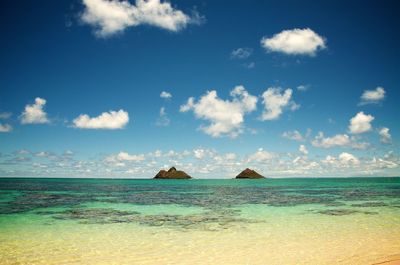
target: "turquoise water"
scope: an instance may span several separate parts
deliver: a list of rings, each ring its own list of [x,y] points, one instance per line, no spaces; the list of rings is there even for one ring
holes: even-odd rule
[[[59,220],[76,220],[80,222],[138,222],[147,225],[154,225],[158,222],[164,221],[169,225],[180,225],[181,222],[190,224],[190,218],[185,222],[181,215],[197,216],[201,223],[208,217],[215,221],[219,218],[225,221],[240,219],[243,211],[239,208],[248,208],[254,205],[269,207],[300,208],[307,205],[308,213],[340,216],[360,213],[365,214],[377,214],[384,209],[393,210],[400,209],[400,178],[366,178],[320,179],[276,179],[254,180],[121,180],[99,179],[0,179],[0,218],[4,218],[8,215],[34,214]]]
[[[159,248],[163,252],[167,246],[171,248],[178,242],[188,240],[190,247],[184,250],[177,250],[186,261],[205,260],[243,264],[239,261],[256,264],[262,250],[236,250],[229,258],[236,256],[232,261],[211,247],[210,239],[233,250],[236,239],[251,245],[257,242],[260,247],[279,250],[283,245],[299,250],[284,260],[266,253],[263,261],[275,264],[298,261],[298,253],[303,253],[302,259],[312,263],[335,260],[334,250],[330,249],[331,256],[321,250],[316,254],[309,251],[311,247],[315,249],[328,239],[333,246],[340,245],[349,247],[337,250],[338,255],[353,257],[350,263],[359,264],[374,260],[386,260],[387,256],[400,254],[400,240],[396,240],[400,230],[400,178],[292,179],[233,180],[126,180],[92,179],[11,179],[2,178],[0,182],[0,241],[4,243],[0,249],[0,257],[7,264],[13,264],[18,261],[22,264],[49,264],[50,260],[71,263],[100,264],[108,259],[100,253],[107,253],[121,262],[139,262],[139,256],[143,255],[158,242],[164,242]],[[140,259],[140,263],[177,262],[176,256],[149,256],[148,260]],[[351,253],[346,252],[355,242],[361,242],[364,251],[353,249]],[[103,235],[107,235],[106,242],[115,241],[119,244],[105,246]],[[136,245],[136,253],[133,257],[128,250],[131,245]],[[91,249],[87,250],[83,242],[90,239]],[[294,247],[291,237],[296,237],[300,245]],[[87,253],[96,252],[96,259]],[[42,257],[33,262],[32,256]],[[376,248],[376,240],[382,242]],[[377,252],[372,256],[370,248]],[[62,234],[65,240],[58,240]],[[336,235],[327,239],[327,235]],[[305,251],[302,246],[309,246]],[[64,249],[60,255],[59,249]],[[126,249],[127,253],[121,254]]]

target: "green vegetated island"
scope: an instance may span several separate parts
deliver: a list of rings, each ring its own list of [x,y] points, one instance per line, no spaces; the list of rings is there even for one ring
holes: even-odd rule
[[[192,177],[185,172],[180,170],[178,170],[174,167],[171,167],[168,171],[164,170],[160,170],[154,178],[155,179],[192,179]],[[247,168],[244,170],[234,178],[238,179],[262,179],[266,178],[254,170]]]

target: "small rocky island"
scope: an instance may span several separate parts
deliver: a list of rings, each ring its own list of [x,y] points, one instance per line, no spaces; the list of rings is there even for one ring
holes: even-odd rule
[[[236,176],[236,179],[259,179],[266,178],[255,171],[248,168],[244,169],[239,175]]]
[[[168,171],[164,170],[160,170],[154,178],[155,179],[190,179],[193,178],[183,171],[178,170],[177,171],[175,167],[171,167]]]

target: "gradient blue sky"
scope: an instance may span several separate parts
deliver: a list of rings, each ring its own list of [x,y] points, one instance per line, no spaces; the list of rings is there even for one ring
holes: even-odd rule
[[[145,22],[135,26],[127,26],[123,31],[103,36],[96,35],[96,26],[81,19],[88,7],[81,1],[6,1],[0,3],[0,27],[2,34],[0,45],[0,113],[4,114],[0,121],[0,125],[13,127],[0,133],[0,176],[129,177],[150,177],[163,167],[175,165],[198,177],[230,177],[249,165],[269,176],[400,176],[399,142],[400,52],[400,20],[398,16],[399,4],[395,1],[256,1],[171,1],[171,6],[194,20],[175,31]],[[199,129],[209,125],[209,121],[196,116],[193,109],[186,112],[179,111],[191,96],[197,101],[209,91],[216,90],[220,99],[231,100],[230,91],[240,85],[258,100],[256,108],[245,115],[237,138],[224,134],[214,137]],[[267,49],[260,44],[263,37],[271,38],[283,30],[310,29],[324,39],[326,48],[316,50],[315,54],[288,54]],[[73,120],[81,114],[97,117],[103,112],[122,110],[129,114],[129,123],[119,129],[86,129],[74,127]],[[283,108],[280,116],[273,120],[260,120],[264,107],[262,95],[270,87],[292,90],[291,102],[298,104],[297,110],[290,110],[290,104]],[[44,108],[49,122],[41,124],[24,124],[22,114],[26,105],[34,103],[37,97],[47,100]],[[360,112],[373,116],[371,128],[361,133],[352,133],[349,128],[350,119]],[[316,144],[319,131],[324,133],[324,138],[347,134],[351,142],[343,146],[322,146]],[[384,98],[363,105],[361,97],[365,91],[374,91],[381,86],[385,92]],[[231,53],[239,48],[251,50],[251,54],[246,58],[235,58]],[[297,141],[282,136],[297,130],[305,139]],[[390,139],[382,140],[381,128],[389,128]],[[159,97],[162,90],[171,93],[169,100]],[[366,143],[362,148],[354,148],[354,143]],[[308,152],[299,152],[299,145],[304,145]],[[299,91],[298,86],[307,86],[307,91]],[[160,108],[165,110],[165,117],[160,117]]]

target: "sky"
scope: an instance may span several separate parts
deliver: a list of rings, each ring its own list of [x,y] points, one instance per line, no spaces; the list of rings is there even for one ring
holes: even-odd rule
[[[175,166],[196,178],[232,178],[248,166],[267,177],[319,177],[400,176],[399,132],[400,62],[400,23],[397,1],[246,1],[213,1],[107,0],[41,1],[40,5],[32,1],[7,1],[0,2],[0,59],[0,177],[58,177],[151,178],[160,170]]]

